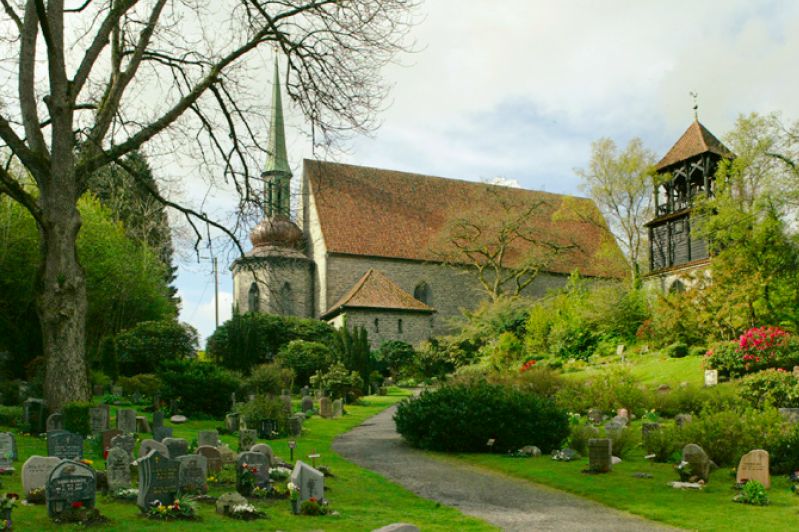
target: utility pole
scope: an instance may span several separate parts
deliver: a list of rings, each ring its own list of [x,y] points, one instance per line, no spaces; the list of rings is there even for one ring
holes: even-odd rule
[[[214,274],[215,288],[215,320],[216,328],[219,329],[219,316],[218,281],[218,270],[217,257],[212,257],[213,263]]]

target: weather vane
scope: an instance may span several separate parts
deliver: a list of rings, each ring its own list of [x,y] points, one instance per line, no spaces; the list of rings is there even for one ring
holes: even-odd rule
[[[698,105],[697,101],[698,93],[696,92],[689,92],[689,95],[693,97],[694,102],[693,111],[694,109],[695,120],[698,120]]]

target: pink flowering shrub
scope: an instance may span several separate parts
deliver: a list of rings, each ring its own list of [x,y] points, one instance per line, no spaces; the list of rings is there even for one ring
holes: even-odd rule
[[[717,369],[721,375],[734,377],[769,369],[781,369],[791,371],[795,365],[799,365],[799,338],[785,331],[775,327],[762,327],[748,330],[736,341],[725,342],[717,344],[705,354],[705,368],[710,369]]]

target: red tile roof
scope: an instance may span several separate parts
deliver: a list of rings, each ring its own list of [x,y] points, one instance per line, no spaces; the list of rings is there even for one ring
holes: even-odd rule
[[[333,305],[325,317],[336,314],[343,308],[362,308],[426,312],[431,313],[436,311],[410,295],[378,271],[370,269],[340,300]]]
[[[675,144],[656,166],[657,170],[661,170],[674,164],[704,153],[711,152],[726,158],[733,158],[734,154],[725,146],[708,130],[698,121],[694,121]]]
[[[625,270],[622,254],[592,200],[550,193],[387,170],[310,160],[304,160],[304,168],[314,199],[327,252],[434,262],[442,262],[440,251],[453,224],[460,220],[483,217],[496,223],[504,206],[509,207],[510,215],[527,212],[531,204],[541,204],[524,223],[544,240],[571,247],[551,258],[544,270],[555,273],[569,274],[578,269],[584,276],[621,277]],[[504,265],[510,267],[520,264],[535,247],[529,242],[518,240],[509,248]]]

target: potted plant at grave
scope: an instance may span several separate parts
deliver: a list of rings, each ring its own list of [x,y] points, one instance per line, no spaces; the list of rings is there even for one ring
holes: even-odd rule
[[[12,528],[11,514],[19,499],[19,495],[12,493],[6,493],[4,496],[0,497],[0,529],[5,530],[11,530]]]
[[[251,521],[265,518],[267,517],[266,513],[257,509],[252,504],[241,504],[232,507],[228,516],[234,519],[246,521]]]
[[[329,505],[325,502],[321,502],[315,498],[310,498],[309,500],[305,501],[301,504],[300,511],[302,515],[316,516],[321,515],[325,515],[329,513]]]
[[[26,495],[26,500],[28,504],[44,504],[46,500],[45,493],[44,489],[34,489]]]
[[[298,515],[300,511],[300,488],[294,484],[290,482],[287,486],[288,490],[290,494],[289,497],[291,502],[292,508],[292,512],[294,515]]]
[[[258,479],[259,469],[253,465],[251,465],[244,463],[241,467],[239,487],[239,492],[242,496],[247,497],[251,496],[255,487],[256,483]]]
[[[197,501],[192,497],[187,496],[180,499],[176,499],[171,505],[163,505],[160,501],[156,500],[152,502],[146,514],[150,519],[167,520],[192,520],[196,517]]]
[[[58,523],[80,523],[86,525],[93,523],[98,523],[107,521],[107,518],[101,516],[99,510],[87,508],[82,502],[74,502],[71,507],[61,512],[54,521]]]

